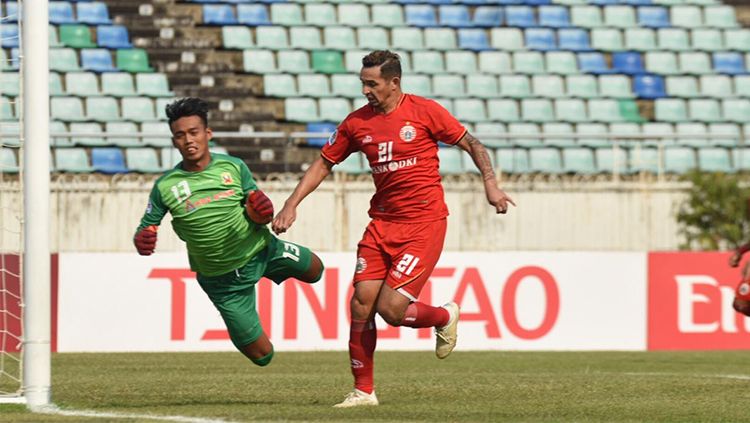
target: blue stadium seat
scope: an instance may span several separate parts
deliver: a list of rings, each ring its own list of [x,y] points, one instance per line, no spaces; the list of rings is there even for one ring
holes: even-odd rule
[[[91,153],[92,166],[95,171],[109,174],[122,173],[126,173],[130,171],[125,164],[125,159],[122,150],[119,148],[92,148]]]
[[[669,18],[668,9],[664,7],[654,6],[644,6],[638,8],[638,22],[639,26],[651,28],[665,28],[670,26],[670,22]]]
[[[643,61],[641,54],[636,52],[617,52],[612,55],[612,61],[613,69],[618,73],[622,73],[630,75],[637,75],[645,72]]]
[[[234,10],[232,6],[227,4],[203,4],[203,24],[208,25],[233,25],[237,23],[237,20],[234,14]]]
[[[132,45],[129,40],[129,34],[127,28],[121,25],[102,25],[97,27],[97,44],[101,47],[112,49],[127,48],[132,48]]]
[[[417,5],[410,4],[405,6],[405,18],[407,25],[418,27],[431,27],[438,26],[434,7],[433,6],[421,4]]]
[[[456,27],[471,27],[472,25],[468,8],[464,5],[443,5],[439,7],[439,20],[441,26]]]
[[[713,66],[715,72],[734,75],[746,73],[745,66],[742,55],[736,52],[718,52],[713,54]]]
[[[652,0],[621,0],[621,4],[624,4],[634,6],[648,6],[652,4]]]
[[[609,74],[614,72],[608,67],[605,57],[601,53],[595,52],[589,53],[578,53],[579,68],[582,73],[601,74]]]
[[[554,30],[547,28],[527,28],[525,31],[525,44],[527,48],[533,50],[548,51],[557,49],[555,39],[555,35]]]
[[[562,50],[578,52],[584,52],[591,51],[589,36],[588,32],[579,28],[564,28],[557,31],[559,49]]]
[[[490,50],[491,47],[485,30],[479,29],[458,29],[458,46],[460,49],[464,49],[476,51],[481,51]]]
[[[81,62],[83,69],[98,72],[108,72],[115,71],[118,69],[114,67],[110,50],[106,49],[81,49]]]
[[[653,99],[662,98],[667,96],[665,89],[664,79],[660,76],[647,74],[648,75],[636,75],[633,79],[635,93],[639,98],[648,99]]]
[[[593,5],[600,6],[616,5],[619,2],[616,0],[590,0],[588,3]]]
[[[533,8],[526,6],[508,6],[505,11],[506,25],[510,27],[520,27],[524,28],[537,26]]]
[[[552,0],[524,0],[522,3],[533,6],[548,5],[552,3]]]
[[[78,22],[93,25],[101,25],[110,24],[111,22],[106,4],[101,2],[80,2],[76,4]]]
[[[539,25],[544,27],[561,28],[570,27],[570,19],[568,9],[563,6],[540,6],[538,9],[539,21]]]
[[[312,122],[306,124],[306,131],[312,133],[331,133],[336,130],[337,125],[333,123],[327,122]],[[307,144],[311,146],[321,147],[327,143],[328,138],[307,138]]]
[[[10,48],[19,47],[19,30],[18,25],[14,24],[5,24],[0,26],[0,30],[1,46],[4,48]]]
[[[56,25],[63,24],[71,23],[75,23],[76,21],[74,17],[72,3],[65,1],[50,1],[48,6],[49,16],[49,22]]]
[[[240,24],[251,26],[271,25],[271,23],[267,7],[262,4],[239,4],[237,7],[238,20]]]
[[[18,22],[20,19],[18,8],[18,3],[15,1],[10,1],[5,3],[6,5],[6,11],[5,16],[7,16],[7,22]]]
[[[503,11],[500,7],[494,6],[480,6],[475,9],[473,19],[473,25],[476,27],[498,27],[502,26],[503,20]]]

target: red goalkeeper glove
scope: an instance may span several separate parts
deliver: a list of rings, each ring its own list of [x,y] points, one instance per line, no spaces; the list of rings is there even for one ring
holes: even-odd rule
[[[258,224],[263,225],[268,223],[272,220],[274,211],[272,202],[261,190],[255,190],[248,194],[245,206],[247,214],[252,221]]]
[[[150,255],[154,252],[156,244],[157,238],[157,226],[152,225],[144,228],[137,233],[134,238],[134,244],[139,254],[146,256]]]

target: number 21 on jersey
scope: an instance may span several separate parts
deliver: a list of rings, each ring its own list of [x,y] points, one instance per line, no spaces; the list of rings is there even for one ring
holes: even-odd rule
[[[398,264],[396,268],[401,273],[406,275],[410,275],[419,261],[421,259],[410,254],[404,254],[402,260]]]
[[[378,162],[388,162],[392,161],[393,141],[387,141],[389,142],[378,143]]]

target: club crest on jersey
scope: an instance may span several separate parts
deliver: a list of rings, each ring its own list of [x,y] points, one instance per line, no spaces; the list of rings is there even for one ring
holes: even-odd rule
[[[371,143],[373,139],[372,138],[369,134],[362,139],[362,144],[364,144]]]
[[[233,180],[231,174],[228,172],[223,172],[221,175],[222,180],[223,184],[227,185],[233,183]]]
[[[147,204],[146,210],[146,214],[152,213],[151,212],[153,208],[152,202],[149,200]]]
[[[335,138],[336,140],[338,130],[337,129],[333,131],[333,133],[329,136],[328,140],[328,144],[332,146],[335,142]]]
[[[415,139],[416,135],[416,129],[407,122],[407,124],[402,127],[399,132],[399,136],[402,141],[406,142],[410,142]]]
[[[365,258],[363,257],[358,257],[356,266],[355,273],[362,273],[367,267],[367,262]]]

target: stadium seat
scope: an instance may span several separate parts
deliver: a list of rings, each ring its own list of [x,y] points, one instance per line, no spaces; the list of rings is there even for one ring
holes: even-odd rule
[[[256,28],[256,43],[259,48],[278,50],[289,48],[289,37],[285,28],[277,26],[262,26]]]
[[[678,136],[677,139],[677,145],[687,147],[707,147],[709,143],[707,136],[707,127],[701,123],[679,123],[674,127]]]
[[[656,34],[652,29],[644,28],[629,28],[625,30],[624,37],[624,48],[628,50],[644,52],[649,51],[653,51],[657,49],[656,38]]]
[[[591,49],[588,32],[578,28],[564,28],[557,31],[559,49],[568,51],[581,52],[590,51]]]
[[[295,74],[308,73],[313,71],[310,62],[309,54],[305,51],[295,50],[286,50],[277,52],[278,67],[278,71]],[[264,60],[273,60],[272,52],[270,58],[266,56]],[[265,72],[257,72],[261,74]],[[266,66],[270,64],[267,62]]]
[[[637,27],[635,10],[633,7],[626,5],[613,5],[604,8],[604,22],[605,26],[624,29],[632,27]]]
[[[101,75],[102,89],[102,93],[106,95],[122,97],[125,96],[135,96],[136,94],[132,75],[128,73],[120,72],[114,73],[106,73]]]
[[[370,19],[369,10],[367,6],[363,4],[354,4],[344,3],[338,5],[338,24],[353,27],[362,27],[370,25]]]
[[[0,28],[0,46],[4,48],[12,48],[19,47],[19,30],[18,25],[12,24],[3,24]]]
[[[172,136],[171,131],[168,125],[164,122],[143,122],[141,125],[141,131],[145,134],[154,134],[152,135],[143,137],[142,143],[149,146],[158,147],[172,147],[172,142],[171,138]]]
[[[690,99],[688,102],[689,117],[692,121],[707,122],[707,123],[714,122],[718,122],[722,120],[720,106],[717,100],[709,99]]]
[[[503,20],[503,11],[500,7],[494,6],[479,6],[475,8],[473,16],[473,26],[478,27],[493,28],[502,26]]]
[[[408,75],[402,79],[402,88],[404,92],[426,97],[431,97],[433,93],[431,86],[431,79],[428,75],[414,74]]]
[[[715,72],[720,73],[734,75],[747,73],[742,55],[740,53],[730,52],[717,52],[713,54],[713,68]]]
[[[689,76],[670,76],[666,78],[666,93],[672,97],[685,97],[683,98],[696,97],[699,95],[697,81],[695,77]]]
[[[575,146],[575,138],[571,135],[574,133],[573,126],[569,123],[551,122],[553,123],[544,123],[542,126],[542,131],[545,135],[545,137],[542,141],[544,146],[561,148],[566,147],[571,147]],[[565,137],[568,133],[572,136]],[[561,136],[558,138],[553,136]]]
[[[482,29],[468,29],[464,28],[458,30],[458,47],[461,49],[476,51],[481,51],[490,50],[491,48],[486,32]]]
[[[308,26],[299,26],[297,27],[291,27],[289,30],[290,47],[292,48],[306,50],[314,50],[322,48],[321,34],[319,28]]]
[[[537,10],[539,18],[539,25],[543,27],[560,28],[565,28],[570,26],[570,17],[568,13],[568,9],[566,7],[555,5],[556,6],[549,5],[547,6],[540,6]]]
[[[575,54],[568,51],[553,51],[545,53],[546,65],[546,72],[552,74],[568,75],[579,74],[578,66]]]
[[[75,23],[76,21],[74,17],[73,8],[71,3],[67,1],[49,1],[48,7],[49,21],[52,24],[58,25],[63,24]]]
[[[687,51],[691,50],[688,33],[685,29],[677,28],[662,28],[657,31],[657,42],[660,50],[677,51]]]
[[[692,148],[680,147],[672,147],[664,150],[664,171],[667,173],[671,173],[682,174],[696,168],[697,166],[694,150]]]
[[[81,53],[82,69],[99,73],[116,71],[118,69],[114,67],[110,50],[101,48],[94,49],[82,49]]]
[[[304,97],[312,97],[316,98],[332,96],[331,89],[328,76],[321,74],[301,74],[297,76],[297,91],[299,96]],[[353,93],[347,93],[347,96],[351,97]],[[358,89],[354,92],[359,93],[360,89]],[[290,97],[295,95],[286,95]]]
[[[454,110],[456,118],[463,122],[469,122],[473,123],[478,122],[482,122],[487,120],[487,115],[484,101],[480,99],[456,99],[454,102]]]
[[[71,138],[71,142],[73,145],[89,147],[106,146],[107,144],[103,136],[103,131],[101,125],[97,123],[90,123],[74,122],[69,125],[71,133],[81,134]],[[84,135],[93,135],[91,136],[82,136]]]
[[[78,63],[78,55],[74,49],[66,48],[51,48],[49,51],[49,66],[51,71],[68,72],[81,70]],[[17,59],[15,62],[15,69],[17,69]],[[83,55],[86,50],[83,50],[81,54]],[[17,48],[13,50],[17,52]]]
[[[705,26],[717,28],[736,28],[739,26],[736,18],[734,7],[727,5],[710,5],[712,6],[707,6],[703,9],[704,15],[704,22]]]
[[[657,121],[672,122],[682,122],[687,121],[687,108],[684,100],[666,98],[664,99],[658,99],[654,101],[655,118]]]
[[[77,14],[77,22],[92,25],[107,25],[111,23],[106,3],[96,1],[94,2],[79,2],[76,4]]]
[[[14,149],[10,148],[0,148],[0,173],[17,173],[19,170],[18,161]]]
[[[540,97],[556,98],[565,97],[564,85],[562,77],[555,75],[534,75],[532,78],[532,91],[535,96]]]
[[[18,9],[18,1],[6,1],[5,4],[6,10],[5,17],[7,22],[17,22],[21,20],[21,14]]]
[[[277,70],[274,58],[273,52],[266,50],[243,50],[243,67],[245,72],[259,74],[271,73]],[[306,53],[301,52],[306,56]]]
[[[517,52],[513,54],[513,68],[514,72],[524,74],[541,74],[545,73],[544,59],[542,53],[538,52]]]
[[[691,30],[692,48],[696,50],[709,51],[711,52],[724,50],[724,43],[721,31],[713,28],[706,29],[705,28]]]
[[[271,21],[274,25],[293,26],[304,25],[305,23],[303,18],[302,7],[301,5],[293,3],[276,3],[270,5],[271,17]]]
[[[663,75],[676,75],[681,73],[677,65],[677,57],[674,53],[662,52],[647,52],[645,55],[645,67],[648,72]]]
[[[525,44],[528,49],[544,51],[555,50],[556,46],[555,34],[554,30],[547,28],[527,28],[525,31]]]
[[[48,42],[49,48],[55,48],[62,47],[62,43],[60,43],[58,36],[57,30],[57,26],[49,25],[48,28],[48,35],[49,33]]]
[[[673,146],[677,143],[676,139],[667,137],[673,134],[675,130],[672,124],[661,122],[647,122],[642,125],[642,134],[649,136],[654,136],[654,138],[643,139],[642,144],[649,147],[654,147]]]
[[[223,47],[226,49],[246,49],[253,48],[254,46],[250,29],[244,26],[222,26],[222,35]]]
[[[624,75],[601,75],[599,79],[600,94],[602,97],[617,98],[619,99],[624,98],[633,98],[634,96],[631,86],[630,78]]]
[[[271,97],[293,97],[297,95],[295,79],[292,75],[286,74],[264,74],[263,79],[264,95]]]
[[[362,97],[361,92],[362,87],[358,75],[346,74],[335,74],[330,76],[331,94],[334,96],[352,98],[358,99]],[[403,79],[402,81],[402,87],[403,85]]]
[[[584,122],[588,121],[588,114],[584,100],[578,99],[559,99],[555,101],[555,116],[557,121],[564,122]]]
[[[650,100],[665,97],[668,95],[665,91],[664,80],[662,77],[655,75],[638,75],[633,77],[634,90],[637,97]]]
[[[517,51],[525,49],[522,30],[515,28],[492,28],[490,31],[492,48],[503,51]]]
[[[10,121],[17,121],[17,113],[14,112],[14,105],[12,100],[6,97],[0,97],[0,120],[5,122]]]
[[[156,116],[156,120],[164,121],[168,120],[165,109],[167,105],[171,104],[176,98],[170,97],[165,98],[158,98],[154,99]]]
[[[549,122],[554,120],[554,109],[550,100],[542,99],[522,99],[521,104],[522,120],[530,122]]]
[[[623,50],[622,32],[618,29],[610,28],[596,28],[591,30],[591,45],[593,49],[597,50],[610,52]]]
[[[129,36],[127,28],[121,25],[104,25],[97,27],[97,44],[101,47],[111,49],[125,49],[132,48],[132,45],[129,40]]]
[[[123,119],[138,122],[145,122],[158,120],[154,108],[154,103],[150,98],[140,97],[126,97],[121,100],[121,113]]]
[[[332,26],[330,27],[324,27],[323,32],[324,45],[326,49],[341,50],[348,50],[356,48],[357,44],[355,40],[355,36],[354,29],[347,27]]]
[[[587,5],[574,5],[570,8],[571,12],[571,22],[573,26],[585,28],[595,28],[604,26],[600,7],[595,6],[585,4]]]
[[[529,170],[529,165],[528,152],[524,149],[497,149],[495,163],[497,163],[497,168],[499,172],[511,174],[518,174],[527,173]]]
[[[447,74],[443,75],[437,75],[433,76],[432,81],[433,91],[443,97],[454,98],[458,98],[465,97],[466,95],[465,87],[463,77],[456,75],[450,75]]]
[[[615,52],[612,56],[612,66],[615,72],[631,75],[638,75],[646,72],[645,71],[641,54],[636,52]]]
[[[656,6],[644,6],[638,8],[638,25],[642,27],[653,28],[663,28],[671,26],[667,8]],[[680,26],[678,25],[672,23],[676,26]]]
[[[387,32],[384,28],[378,27],[365,27],[357,29],[358,48],[372,50],[379,50],[388,49],[389,45]]]
[[[91,152],[92,166],[95,171],[108,174],[125,173],[129,171],[125,164],[125,159],[122,150],[119,148],[92,148]]]
[[[333,167],[333,172],[339,172],[353,174],[362,174],[368,172],[366,165],[366,158],[364,158],[362,153],[358,152],[353,152],[355,153],[350,154],[346,159]]]
[[[529,151],[529,171],[534,172],[552,174],[559,174],[564,173],[559,150],[555,148],[534,148]]]
[[[444,108],[451,114],[455,114],[454,105],[454,103],[452,99],[443,97],[436,97],[432,99],[439,104]]]
[[[670,8],[670,18],[672,26],[678,27],[693,28],[703,26],[703,19],[700,6],[691,5],[677,5]]]
[[[166,169],[174,168],[174,167],[183,160],[179,152],[176,148],[170,146],[160,148],[160,157],[162,166]]]
[[[433,6],[425,4],[407,4],[404,8],[406,24],[415,27],[433,27],[438,26],[435,10]]]
[[[408,27],[409,28],[393,28],[391,31],[391,47],[394,49],[412,51],[424,49],[424,43],[423,34],[421,29]]]
[[[439,169],[441,175],[445,175],[460,174],[465,172],[462,159],[462,151],[456,148],[447,147],[438,149]]]
[[[120,114],[119,105],[116,99],[112,97],[88,97],[85,99],[86,107],[86,116],[88,120],[92,120],[102,122],[117,121],[121,119]]]
[[[132,136],[132,134],[139,132],[138,126],[132,122],[107,122],[105,125],[105,132],[109,135],[130,135],[127,137],[113,137],[108,136],[106,140],[106,144],[125,148],[138,147],[142,147],[143,144],[138,137]]]
[[[5,72],[0,75],[0,93],[6,96],[15,97],[20,94],[20,77],[18,72]],[[55,74],[50,75],[55,75],[59,77],[59,75]]]
[[[162,73],[140,73],[136,75],[137,94],[152,97],[161,97],[174,96],[174,92],[169,89],[169,84],[166,75]]]
[[[592,52],[590,53],[579,53],[578,58],[579,68],[582,73],[601,74],[608,74],[613,72],[608,66],[604,56],[598,52]]]
[[[134,73],[139,72],[151,72],[154,70],[149,65],[148,56],[145,50],[136,48],[131,49],[118,49],[116,52],[116,64],[118,69],[125,71]]]
[[[67,88],[66,93],[70,95],[82,97],[91,96],[96,96],[100,95],[97,77],[94,73],[84,72],[69,72],[65,74],[65,85]]]
[[[506,25],[510,27],[519,27],[524,28],[537,26],[533,7],[517,5],[506,6],[505,13]]]
[[[325,145],[328,140],[329,134],[336,130],[337,125],[333,123],[325,122],[312,122],[306,124],[306,132],[313,133],[317,133],[326,134],[326,136],[321,138],[307,138],[307,145],[317,147],[321,147]]]
[[[74,97],[53,97],[50,101],[50,114],[52,119],[63,121],[84,121],[86,120],[83,109],[83,103],[80,98]]]
[[[629,99],[619,99],[618,104],[620,114],[626,121],[631,122],[635,122],[639,123],[644,121],[644,118],[641,116],[640,111],[638,104],[634,101]]]
[[[709,57],[706,53],[698,52],[679,52],[680,73],[689,74],[707,74],[712,73],[711,63]]]
[[[468,7],[464,5],[452,4],[450,5],[442,5],[438,7],[439,21],[441,26],[458,28],[463,27],[468,27],[472,26]]]
[[[750,76],[746,75],[738,75],[733,77],[734,83],[734,94],[740,97],[750,97]]]
[[[601,173],[614,173],[616,172],[624,174],[629,173],[628,163],[626,150],[621,148],[601,147],[594,150],[596,165],[596,170]]]
[[[584,136],[577,139],[577,144],[581,146],[594,148],[611,146],[612,142],[607,139],[608,131],[607,125],[599,123],[579,123],[576,127],[576,134]]]
[[[63,172],[78,173],[90,173],[95,170],[89,165],[89,160],[85,149],[81,148],[58,148],[54,150],[54,156],[55,170]]]
[[[68,131],[66,126],[63,122],[57,121],[50,121],[49,128],[50,134],[54,134],[67,133]],[[58,147],[72,147],[73,145],[68,137],[54,136],[50,140],[51,146]]]
[[[641,127],[638,123],[628,122],[622,122],[620,123],[613,123],[609,125],[609,131],[613,134],[618,134],[618,138],[611,139],[610,142],[619,147],[628,148],[632,148],[641,143],[642,141],[637,138],[641,133]]]
[[[500,93],[502,97],[517,98],[524,98],[531,97],[531,85],[528,77],[521,75],[505,75],[500,77],[499,81],[500,87]]]
[[[562,148],[563,172],[575,174],[585,174],[583,175],[598,173],[595,165],[593,151],[587,148]]]
[[[698,168],[705,172],[716,172],[731,173],[735,172],[730,160],[729,150],[722,148],[717,148],[702,148],[698,149]]]
[[[740,144],[742,137],[739,125],[728,123],[710,123],[708,133],[717,137],[712,137],[709,141],[711,146],[720,147],[727,147],[731,148],[736,147]]]
[[[750,51],[750,30],[742,28],[744,29],[729,29],[723,31],[724,35],[724,41],[726,49],[732,51],[739,51],[746,52]]]
[[[655,148],[635,148],[629,153],[630,170],[633,172],[642,172],[657,173],[659,169],[659,151]]]
[[[746,123],[750,122],[750,100],[744,99],[726,99],[722,101],[722,116],[725,121],[739,123]]]
[[[319,26],[324,28],[328,26],[336,25],[336,14],[335,7],[329,3],[306,3],[304,7],[305,24]]]
[[[739,171],[743,171],[745,172],[750,171],[750,148],[733,148],[732,151],[732,160],[734,164],[734,168]]]
[[[426,48],[432,50],[454,50],[458,47],[456,32],[454,29],[448,28],[428,28],[424,30],[424,40]]]
[[[306,122],[315,122],[320,120],[318,116],[318,107],[317,103],[314,99],[306,98],[287,98],[285,101],[285,116],[287,121]]]
[[[406,25],[402,6],[395,4],[373,4],[371,8],[372,26],[379,26],[388,28],[395,27],[401,27]]]
[[[231,5],[225,4],[203,4],[203,24],[208,25],[233,25],[238,23],[234,13],[234,9]]]
[[[254,26],[271,25],[271,21],[269,17],[267,6],[255,3],[251,3],[247,4],[237,4],[237,16],[239,25]]]
[[[520,115],[518,107],[518,103],[514,100],[498,99],[488,99],[486,107],[489,120],[500,122],[516,122],[520,121]]]
[[[620,113],[619,105],[616,100],[608,99],[592,99],[588,101],[589,111],[589,120],[596,122],[606,122],[604,123],[621,122],[625,120]]]
[[[52,96],[60,96],[65,94],[62,87],[62,81],[60,76],[61,75],[50,71],[49,78],[49,94]]]
[[[168,168],[160,166],[156,151],[152,148],[129,148],[125,150],[127,160],[128,170],[133,172],[144,173],[159,173],[164,171]]]
[[[465,75],[471,75],[478,72],[476,54],[470,51],[447,51],[445,54],[446,71],[450,73],[455,73]]]
[[[522,123],[510,123],[508,126],[508,134],[512,136],[509,139],[512,145],[527,148],[538,148],[544,146],[543,141],[537,136],[541,133],[538,124],[524,122]]]
[[[511,73],[512,64],[511,64],[512,60],[510,54],[506,52],[492,51],[484,51],[478,53],[479,64],[478,62],[479,72],[489,74],[506,74]]]
[[[567,93],[569,97],[574,97],[587,99],[599,97],[598,83],[596,77],[589,75],[570,75],[566,77]]]
[[[412,54],[414,72],[430,74],[443,73],[445,70],[445,66],[443,56],[441,53],[434,51],[419,51]]]

